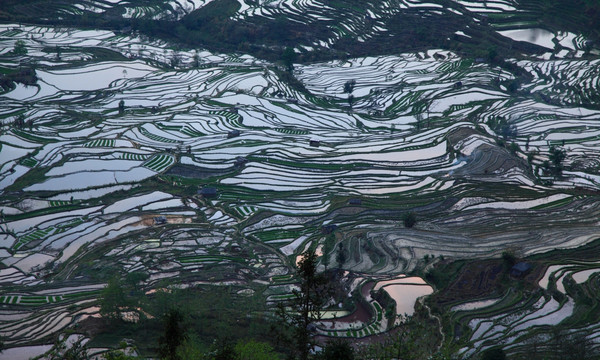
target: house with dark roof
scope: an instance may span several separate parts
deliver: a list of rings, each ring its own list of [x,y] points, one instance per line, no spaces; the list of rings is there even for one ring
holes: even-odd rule
[[[232,130],[228,132],[227,137],[228,139],[232,138],[237,137],[240,135],[240,131],[236,129],[237,130]]]
[[[167,222],[167,218],[164,216],[158,216],[153,218],[154,222],[155,225],[159,225],[166,224]]]

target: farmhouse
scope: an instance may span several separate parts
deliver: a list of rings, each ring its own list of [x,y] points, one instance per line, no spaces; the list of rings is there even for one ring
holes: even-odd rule
[[[167,222],[167,218],[164,216],[158,216],[153,218],[154,222],[155,225],[159,225],[166,224]]]
[[[237,137],[240,135],[240,131],[236,129],[237,130],[232,130],[228,132],[227,137],[228,139],[232,138]]]

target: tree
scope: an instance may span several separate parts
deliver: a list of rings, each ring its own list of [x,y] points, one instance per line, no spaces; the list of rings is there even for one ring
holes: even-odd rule
[[[213,343],[212,348],[207,358],[211,360],[237,360],[237,355],[233,345],[230,341],[222,339]]]
[[[517,263],[517,259],[513,252],[509,250],[506,250],[502,252],[502,259],[507,270],[509,270]]]
[[[498,53],[495,47],[490,47],[488,50],[488,52],[487,57],[490,62],[494,62],[498,60]]]
[[[200,346],[200,341],[197,337],[193,332],[188,338],[184,340],[182,344],[177,348],[177,354],[181,360],[194,360],[201,359],[205,358],[205,349]]]
[[[200,63],[200,58],[197,50],[194,51],[193,60],[193,67],[199,67]]]
[[[281,56],[281,59],[289,72],[292,72],[293,68],[293,64],[295,61],[297,57],[297,55],[293,48],[289,47],[286,47]]]
[[[405,227],[407,228],[411,228],[415,225],[417,221],[416,216],[413,212],[407,212],[403,217],[403,222]]]
[[[124,100],[120,100],[119,103],[118,108],[120,116],[121,115],[124,113],[125,109],[125,104]]]
[[[22,40],[17,40],[15,44],[12,52],[16,55],[24,55],[28,52],[24,41]]]
[[[344,87],[344,93],[348,93],[348,94],[352,93],[356,83],[357,82],[353,79],[345,82]]]
[[[236,360],[275,360],[279,358],[278,354],[274,352],[273,348],[267,343],[250,340],[251,341],[239,342],[237,343],[234,349],[236,356]]]
[[[125,354],[121,351],[114,351],[114,350],[104,354],[103,355],[105,360],[132,360],[139,359],[139,357],[127,355]]]
[[[338,252],[337,250],[336,260],[338,264],[338,267],[342,267],[346,260],[346,257],[343,244],[341,241],[338,246]]]
[[[504,360],[506,359],[506,355],[502,348],[496,347],[498,348],[494,348],[488,349],[483,352],[482,353],[481,360]]]
[[[108,280],[107,286],[101,291],[100,306],[100,313],[102,316],[114,321],[115,320],[121,320],[121,309],[127,305],[126,297],[119,278],[116,276]]]
[[[321,355],[321,360],[354,360],[355,358],[354,350],[349,343],[341,340],[335,340],[327,343]]]
[[[142,293],[142,289],[140,284],[144,282],[149,278],[149,274],[145,272],[141,271],[133,271],[135,272],[128,273],[125,279],[127,286],[131,291],[135,295]]]
[[[364,125],[360,120],[356,119],[356,127],[359,129],[363,129],[364,127]],[[393,125],[392,123],[392,127],[396,127]],[[393,133],[393,130],[392,131]]]
[[[69,348],[67,345],[67,336],[61,335],[56,341],[50,350],[44,354],[44,359],[53,360],[88,360],[87,350],[84,344],[82,343],[84,339],[83,337],[79,337]]]
[[[17,128],[21,129],[24,127],[25,123],[25,116],[22,114],[20,114],[17,118],[14,123]]]
[[[330,262],[330,256],[334,249],[335,245],[336,238],[334,233],[332,233],[327,236],[323,245],[322,254],[323,252],[322,258],[321,260],[323,265],[327,268]]]
[[[329,290],[327,286],[328,281],[324,275],[317,273],[317,257],[314,249],[310,249],[303,253],[297,267],[297,272],[300,278],[300,283],[299,290],[293,290],[294,298],[288,302],[279,304],[276,313],[287,327],[288,332],[283,334],[284,340],[292,345],[292,350],[295,351],[300,359],[304,360],[308,359],[310,351],[314,349],[314,341],[313,337],[315,328],[315,323],[322,318],[322,311],[328,299]]]
[[[177,52],[173,51],[171,55],[170,62],[171,67],[174,68],[178,66],[181,61],[180,55]]]
[[[553,166],[553,172],[557,175],[561,175],[562,173],[563,167],[562,163],[566,157],[566,152],[564,149],[556,147],[557,146],[551,146],[549,150],[549,158]]]
[[[163,320],[163,326],[164,332],[159,339],[159,350],[158,352],[161,359],[172,360],[179,360],[181,359],[177,351],[179,346],[183,344],[188,337],[183,326],[183,316],[179,310],[175,309],[172,309],[168,311]]]
[[[79,338],[78,340],[74,342],[70,348],[66,350],[62,356],[56,358],[56,360],[60,359],[61,360],[88,360],[87,350],[82,342],[83,338]],[[53,360],[55,359],[50,359]]]
[[[491,128],[502,136],[505,141],[509,138],[513,138],[517,136],[518,130],[514,123],[510,123],[506,118],[502,117],[498,117],[498,119],[490,119],[489,123]]]

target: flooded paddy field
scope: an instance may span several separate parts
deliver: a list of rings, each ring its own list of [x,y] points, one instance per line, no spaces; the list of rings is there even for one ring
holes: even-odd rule
[[[103,271],[112,267],[122,279],[139,272],[148,275],[139,285],[147,295],[164,289],[222,285],[231,287],[241,294],[261,293],[271,307],[293,295],[295,259],[308,247],[319,248],[321,270],[339,269],[348,295],[356,294],[364,300],[359,307],[333,308],[315,331],[327,338],[366,338],[386,333],[399,323],[397,315],[412,314],[439,285],[426,275],[433,267],[456,260],[498,258],[506,251],[521,259],[592,244],[600,235],[597,225],[600,146],[600,111],[594,102],[598,93],[598,59],[584,56],[579,36],[538,31],[535,39],[527,31],[499,30],[500,35],[555,50],[570,49],[573,56],[507,59],[527,76],[443,49],[294,65],[295,82],[288,82],[280,65],[243,54],[227,55],[201,50],[172,50],[167,43],[115,32],[0,24],[0,48],[10,49],[21,39],[29,51],[27,57],[0,52],[0,70],[5,74],[32,67],[38,79],[33,86],[15,82],[0,94],[0,304],[0,335],[14,352],[24,345],[46,346],[52,337],[100,314],[97,301],[108,280]],[[500,294],[485,285],[443,303],[463,326],[461,355],[469,356],[497,342],[516,355],[526,351],[525,342],[546,336],[547,328],[565,323],[596,340],[599,329],[581,310],[595,302],[600,259],[559,261],[551,257],[540,260],[531,287]],[[510,1],[455,2],[481,14],[511,9]],[[281,10],[245,5],[238,16],[269,16],[264,12]],[[183,14],[210,1],[169,2]],[[108,11],[112,2],[93,1],[86,11]],[[507,272],[499,265],[481,271],[493,279]],[[403,219],[408,212],[416,215],[416,224],[407,228]],[[131,17],[156,10],[135,8],[128,13]],[[392,301],[385,305],[380,294],[383,290]],[[317,6],[308,1],[293,6]]]

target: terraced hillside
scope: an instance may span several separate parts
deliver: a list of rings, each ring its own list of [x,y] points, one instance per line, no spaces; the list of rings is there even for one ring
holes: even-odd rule
[[[383,301],[369,290],[386,290],[395,303],[395,314],[412,313],[418,297],[434,291],[421,277],[404,275],[413,272],[426,273],[436,261],[495,258],[508,251],[520,257],[582,246],[597,239],[599,164],[598,58],[580,33],[544,31],[554,46],[547,49],[533,40],[516,45],[540,54],[488,63],[471,55],[436,49],[294,65],[291,74],[282,66],[241,53],[221,54],[199,49],[177,50],[165,42],[110,31],[9,24],[0,26],[0,64],[4,87],[0,109],[0,226],[0,334],[8,347],[49,343],[52,336],[99,316],[98,299],[109,278],[107,269],[115,269],[118,278],[141,272],[149,276],[138,285],[148,296],[163,288],[227,285],[240,294],[261,293],[270,307],[291,296],[295,288],[294,267],[298,255],[311,246],[320,250],[320,269],[342,268],[346,292],[362,297],[373,315],[365,320],[339,309],[316,329],[322,337],[367,338],[387,332],[398,320],[385,317]],[[527,353],[526,341],[559,324],[596,340],[599,328],[585,316],[573,319],[588,297],[572,295],[579,291],[594,293],[595,258],[586,263],[552,264],[534,295],[506,293],[489,313],[463,304],[477,299],[456,299],[457,322],[468,325],[461,337],[461,356],[469,356],[501,343],[515,356]],[[521,3],[490,1],[485,4],[452,1],[453,7],[441,8],[436,2],[370,3],[369,18],[392,17],[408,12],[470,12],[469,23],[496,20],[493,14],[508,16],[519,11]],[[234,17],[245,20],[282,17],[322,20],[325,14],[338,14],[336,3],[284,2],[241,4]],[[369,31],[352,25],[367,16],[347,6],[348,28],[330,28],[327,40],[302,47],[334,48],[348,35],[365,44],[388,30],[373,25]],[[135,0],[126,3],[91,1],[79,4],[52,2],[59,12],[108,12],[135,7]],[[132,10],[131,16],[174,12],[187,17],[209,2],[170,3],[159,9]],[[454,29],[450,43],[476,36],[463,27]],[[564,291],[549,289],[550,279],[573,278]],[[35,74],[35,85],[23,85],[24,68]],[[417,218],[415,227],[405,228],[402,219],[409,212]],[[20,40],[28,54],[13,50]],[[506,309],[521,308],[518,319]],[[513,30],[507,25],[494,36]],[[591,281],[579,281],[585,271]]]
[[[343,1],[331,0],[174,0],[170,1],[142,0],[117,1],[111,0],[66,0],[49,2],[40,0],[7,0],[0,16],[5,20],[46,25],[73,25],[122,31],[137,30],[144,34],[216,51],[242,51],[258,57],[273,60],[280,58],[284,47],[294,47],[300,60],[307,61],[375,55],[386,55],[440,48],[475,58],[497,54],[510,57],[542,53],[551,50],[558,56],[581,56],[592,48],[584,39],[597,40],[600,36],[598,18],[600,7],[592,1],[524,0],[467,1],[459,0],[347,0]],[[523,29],[536,29],[538,33],[531,35],[518,32]]]

